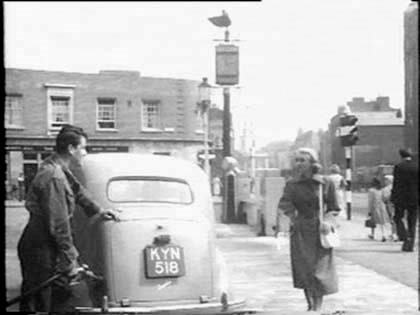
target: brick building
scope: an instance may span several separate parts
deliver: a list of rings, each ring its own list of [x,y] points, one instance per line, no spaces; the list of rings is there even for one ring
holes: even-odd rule
[[[89,135],[88,152],[133,152],[171,155],[196,161],[197,152],[203,148],[203,135],[200,122],[195,113],[199,81],[179,79],[143,77],[137,71],[101,71],[97,73],[80,73],[31,70],[10,68],[5,70],[5,148],[7,169],[6,175],[9,185],[15,184],[20,172],[24,172],[26,184],[28,184],[36,172],[40,162],[54,150],[56,134],[63,124],[68,123],[82,127]]]
[[[353,152],[352,159],[353,169],[364,166],[369,167],[381,164],[396,164],[399,160],[398,149],[404,146],[404,139],[403,135],[404,129],[404,122],[402,117],[401,110],[389,107],[389,97],[378,97],[373,101],[365,101],[364,98],[358,97],[347,103],[351,111],[358,119],[357,123],[358,127],[359,140],[353,148]],[[344,148],[341,146],[339,138],[335,135],[339,124],[339,113],[336,115],[331,118],[329,126],[329,135],[331,151],[331,163],[339,164],[343,168],[345,168],[345,163]]]
[[[405,75],[405,136],[405,146],[412,149],[416,153],[418,154],[418,145],[419,137],[418,124],[419,120],[418,111],[419,84],[418,77],[418,2],[412,1],[404,13],[404,53]]]

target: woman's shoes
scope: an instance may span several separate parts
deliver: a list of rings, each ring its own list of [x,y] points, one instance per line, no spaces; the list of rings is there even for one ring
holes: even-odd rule
[[[382,242],[386,242],[386,238],[384,237],[382,237]]]
[[[311,291],[308,289],[304,289],[304,292],[308,307],[307,306],[307,311],[312,311],[313,309],[314,302],[313,299]]]
[[[369,236],[368,234],[368,238],[372,240],[374,239],[374,236],[370,234]]]
[[[313,296],[313,301],[314,301],[312,310],[316,311],[320,311],[322,307],[323,297],[324,296]]]
[[[399,240],[397,236],[396,235],[393,235],[389,236],[389,241],[394,242],[398,242]]]

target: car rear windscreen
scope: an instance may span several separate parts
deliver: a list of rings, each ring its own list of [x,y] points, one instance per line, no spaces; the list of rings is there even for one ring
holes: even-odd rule
[[[192,192],[188,184],[180,180],[163,178],[125,178],[121,179],[114,179],[109,182],[107,190],[108,198],[113,202],[162,202],[171,203],[190,204],[193,200]]]

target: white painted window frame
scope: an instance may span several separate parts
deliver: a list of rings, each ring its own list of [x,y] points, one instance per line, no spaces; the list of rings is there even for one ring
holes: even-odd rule
[[[12,121],[9,125],[9,122],[5,120],[4,122],[5,124],[5,128],[8,129],[22,129],[24,128],[23,123],[23,118],[24,120],[23,113],[23,96],[21,95],[15,94],[11,94],[7,95],[6,93],[5,98],[5,119],[6,117],[6,108],[7,110],[6,103],[8,99],[8,98],[17,100],[16,105],[17,103],[18,108],[13,108],[13,104],[11,110],[13,112],[20,112],[20,124],[14,123],[14,121]]]
[[[143,101],[142,99],[141,110],[141,131],[148,132],[159,132],[163,131],[161,127],[162,125],[162,115],[161,117],[162,104],[160,100],[150,99],[144,99]],[[155,127],[147,127],[147,120],[148,116],[146,112],[146,107],[150,105],[157,105],[158,110],[157,117],[157,126]]]
[[[75,85],[55,84],[49,84],[47,83],[43,85],[48,89],[46,94],[47,98],[47,117],[48,131],[57,131],[62,128],[59,126],[52,126],[53,121],[52,120],[52,102],[51,98],[55,96],[58,97],[69,97],[69,122],[63,122],[63,124],[73,124],[74,118],[74,91]]]
[[[117,99],[112,97],[98,97],[96,100],[96,130],[99,131],[116,131],[117,129]],[[99,125],[100,120],[99,119],[99,109],[100,105],[106,105],[104,104],[100,104],[100,101],[105,99],[109,99],[110,100],[112,99],[114,101],[113,108],[114,106],[113,111],[114,118],[113,120],[114,124],[114,128],[101,128]],[[109,122],[112,120],[101,120],[101,121],[105,122]],[[105,104],[109,106],[111,104]]]

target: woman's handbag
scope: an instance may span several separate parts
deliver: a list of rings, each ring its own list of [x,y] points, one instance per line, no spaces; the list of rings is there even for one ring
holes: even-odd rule
[[[340,246],[340,239],[336,227],[332,224],[328,222],[329,225],[331,225],[331,228],[328,234],[325,234],[320,231],[320,239],[322,247],[327,248],[334,248]],[[320,224],[324,222],[324,216],[323,211],[324,213],[323,196],[322,183],[320,183],[319,188],[319,212]]]
[[[365,221],[365,227],[370,228],[375,228],[376,226],[376,225],[371,216],[369,214],[369,216]]]

